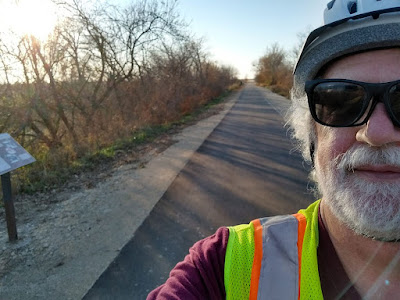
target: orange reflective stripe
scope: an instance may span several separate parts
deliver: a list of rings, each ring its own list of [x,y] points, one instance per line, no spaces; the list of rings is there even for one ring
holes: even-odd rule
[[[263,227],[262,227],[259,219],[251,221],[254,227],[254,238],[255,246],[254,253],[253,266],[251,276],[250,292],[249,299],[252,300],[257,300],[259,280],[262,260],[263,250],[263,242],[262,238],[263,232]]]
[[[298,299],[300,299],[300,295],[301,277],[301,263],[302,251],[303,243],[306,227],[307,222],[306,218],[303,214],[299,213],[293,215],[298,221],[298,239],[297,243],[298,249],[298,254],[299,274],[299,294]]]

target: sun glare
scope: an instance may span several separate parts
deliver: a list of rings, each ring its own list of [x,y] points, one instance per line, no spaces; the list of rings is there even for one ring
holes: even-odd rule
[[[10,30],[17,35],[34,35],[37,39],[45,40],[52,31],[57,21],[56,11],[54,5],[48,0],[16,0],[12,1],[0,1],[0,10],[1,26]]]

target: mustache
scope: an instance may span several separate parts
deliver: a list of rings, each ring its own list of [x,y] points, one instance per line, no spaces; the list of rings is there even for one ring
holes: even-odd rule
[[[388,165],[398,167],[400,167],[400,147],[397,145],[388,145],[381,147],[371,147],[367,145],[355,145],[345,152],[346,153],[341,154],[334,159],[333,163],[339,171],[340,170],[354,171],[354,169],[361,166],[370,165]]]

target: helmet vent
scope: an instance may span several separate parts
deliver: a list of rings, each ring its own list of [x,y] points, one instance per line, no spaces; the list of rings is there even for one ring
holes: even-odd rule
[[[330,1],[327,5],[327,8],[329,9],[333,9],[332,8],[335,2],[335,0]]]
[[[353,1],[349,1],[351,2],[348,2],[348,9],[350,14],[353,14],[357,12],[357,2]]]

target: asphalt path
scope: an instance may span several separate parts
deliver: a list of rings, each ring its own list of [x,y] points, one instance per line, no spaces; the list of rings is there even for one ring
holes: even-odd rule
[[[246,223],[258,217],[292,213],[307,206],[314,198],[310,191],[310,184],[307,178],[307,166],[303,163],[299,153],[293,151],[293,145],[288,136],[282,115],[289,105],[289,101],[264,89],[248,84],[243,89],[235,105],[205,141],[179,174],[130,241],[121,251],[119,255],[96,282],[83,299],[145,299],[148,293],[167,279],[170,271],[188,252],[189,247],[196,241],[214,233],[218,227]]]

